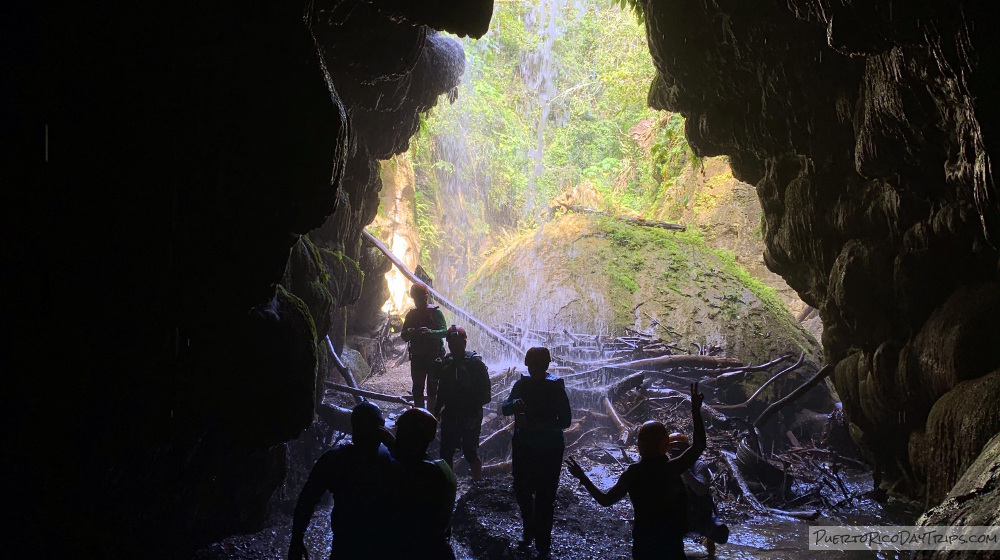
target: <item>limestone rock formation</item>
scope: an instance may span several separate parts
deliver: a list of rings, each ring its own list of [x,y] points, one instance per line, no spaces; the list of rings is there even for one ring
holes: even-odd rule
[[[937,526],[957,524],[972,526],[1000,526],[1000,433],[985,444],[979,457],[971,464],[941,503],[928,511],[918,520],[918,524],[924,526]],[[957,560],[968,558],[987,560],[1000,558],[1000,551],[990,550],[988,551],[923,551],[916,554],[916,559]]]
[[[963,423],[960,417],[987,419],[1000,405],[996,391],[963,401],[960,414],[951,393],[996,369],[1000,357],[995,350],[1000,323],[996,323],[998,206],[990,164],[997,159],[997,63],[996,16],[982,3],[964,1],[910,5],[878,0],[767,0],[760,2],[643,2],[650,48],[658,73],[648,96],[654,106],[684,113],[688,139],[698,156],[728,155],[736,177],[756,185],[764,214],[765,260],[823,317],[826,360],[837,365],[835,381],[849,419],[857,426],[879,472],[899,491],[934,505],[978,456],[990,425],[977,428],[976,436],[949,432]],[[961,445],[946,445],[942,438],[962,439]]]
[[[374,215],[379,187],[376,159],[404,150],[419,114],[455,86],[464,66],[462,48],[430,27],[478,35],[487,27],[492,1],[405,3],[350,0],[331,2],[185,2],[137,6],[49,0],[4,10],[0,25],[6,43],[0,127],[6,198],[3,212],[5,293],[18,295],[6,307],[2,321],[5,370],[14,381],[2,407],[10,437],[4,476],[14,484],[5,506],[19,520],[12,555],[23,546],[39,557],[177,558],[204,542],[257,527],[285,467],[283,444],[311,423],[316,395],[317,342],[343,328],[343,315],[327,313],[360,297],[361,229]],[[314,230],[312,247],[299,239]]]

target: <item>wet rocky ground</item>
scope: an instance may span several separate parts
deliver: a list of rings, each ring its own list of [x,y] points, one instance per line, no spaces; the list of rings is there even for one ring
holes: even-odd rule
[[[870,472],[845,469],[838,475],[843,487],[821,489],[828,504],[837,503],[846,495],[854,496],[845,506],[825,509],[818,519],[807,522],[782,516],[750,517],[744,500],[730,490],[733,483],[717,485],[719,516],[732,528],[728,544],[717,546],[716,559],[801,560],[814,559],[897,558],[891,554],[809,551],[807,538],[809,525],[875,525],[912,524],[918,512],[890,501],[888,505],[869,498],[872,482]],[[509,473],[499,471],[472,485],[465,462],[458,459],[459,494],[454,512],[452,544],[459,559],[526,560],[533,556],[517,550],[515,543],[520,533],[520,518]],[[609,508],[600,507],[564,469],[557,496],[553,535],[553,557],[559,559],[630,559],[632,507],[627,498]],[[290,483],[283,513],[275,513],[268,528],[253,534],[236,536],[214,544],[196,553],[194,560],[238,560],[285,559],[291,531],[291,519],[287,512],[300,483]],[[618,445],[612,436],[606,440],[598,438],[586,445],[576,446],[569,452],[576,455],[596,485],[608,489],[629,464],[638,459],[634,445]],[[311,559],[328,559],[332,537],[329,527],[331,502],[318,506],[305,537]],[[391,394],[406,394],[410,386],[407,363],[365,380],[365,388]],[[661,410],[636,410],[640,416],[661,418],[689,432],[683,419],[689,412]],[[718,446],[725,446],[725,432],[712,436],[705,458],[719,468]],[[692,535],[684,542],[688,559],[708,558],[705,548]],[[383,405],[390,424],[405,407]],[[391,537],[393,528],[384,525],[376,538]],[[795,490],[805,494],[807,484]],[[436,443],[429,452],[436,457]]]
[[[743,518],[738,514],[721,512],[732,531],[729,543],[718,546],[715,558],[722,560],[806,560],[810,559],[827,560],[875,558],[890,559],[906,557],[888,553],[811,551],[808,547],[808,529],[810,525],[888,524],[913,522],[908,513],[898,508],[887,510],[875,502],[863,502],[837,516],[824,516],[809,522],[778,516]],[[499,474],[472,485],[466,477],[460,480],[460,493],[453,518],[452,544],[459,559],[496,560],[528,560],[533,554],[520,552],[514,544],[520,533],[520,518],[511,488],[510,474]],[[595,559],[626,560],[630,558],[632,508],[627,499],[608,509],[597,505],[572,477],[563,472],[557,497],[553,534],[553,557],[557,559]],[[258,533],[232,537],[199,551],[193,560],[245,560],[280,559],[285,557],[291,530],[291,519],[287,516],[276,516],[274,525]],[[329,527],[330,504],[317,509],[306,535],[306,543],[312,559],[328,559],[332,539]],[[600,486],[608,488],[622,469],[591,465],[590,474]],[[691,535],[685,541],[685,552],[690,559],[708,558],[705,548]],[[391,527],[380,528],[391,537]]]

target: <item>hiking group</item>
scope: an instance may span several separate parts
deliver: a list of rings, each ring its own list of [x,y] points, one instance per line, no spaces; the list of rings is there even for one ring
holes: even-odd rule
[[[414,406],[397,418],[395,435],[386,428],[381,410],[370,402],[362,402],[351,411],[352,441],[329,450],[316,462],[301,492],[295,510],[288,559],[307,559],[304,535],[317,504],[327,491],[333,496],[331,558],[336,560],[405,558],[420,560],[450,560],[456,558],[449,543],[451,519],[458,485],[452,468],[455,451],[462,450],[474,483],[482,478],[482,461],[478,455],[484,406],[493,400],[488,368],[478,354],[467,350],[467,334],[461,326],[448,326],[440,309],[428,303],[429,289],[417,282],[409,290],[416,307],[405,315],[401,336],[409,348]],[[703,399],[694,383],[691,387],[693,445],[681,433],[670,434],[661,422],[646,422],[638,432],[639,462],[629,466],[612,488],[603,492],[590,479],[573,456],[564,461],[570,474],[579,480],[600,505],[609,506],[628,495],[634,507],[633,559],[684,559],[682,539],[689,529],[702,534],[711,555],[715,543],[728,540],[728,529],[715,516],[709,485],[711,474],[699,457],[707,445],[700,410]],[[548,373],[551,357],[546,347],[529,348],[523,361],[529,373],[515,381],[501,407],[502,414],[515,417],[512,450],[513,493],[521,514],[522,531],[516,547],[527,554],[533,545],[538,559],[551,558],[554,505],[565,449],[563,431],[571,426],[572,416],[564,381]],[[426,450],[438,434],[440,424],[440,459],[429,460]]]

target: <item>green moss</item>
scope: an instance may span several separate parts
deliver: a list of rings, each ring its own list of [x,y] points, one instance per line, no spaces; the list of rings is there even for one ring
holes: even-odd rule
[[[276,296],[279,302],[286,304],[297,312],[307,324],[314,343],[318,340],[316,325],[310,312],[309,306],[301,299],[288,290],[283,286],[278,284]]]
[[[724,172],[716,175],[708,179],[701,189],[699,189],[695,195],[692,207],[692,212],[696,214],[700,214],[713,211],[718,205],[721,189],[728,182],[733,180],[732,171],[728,169]]]

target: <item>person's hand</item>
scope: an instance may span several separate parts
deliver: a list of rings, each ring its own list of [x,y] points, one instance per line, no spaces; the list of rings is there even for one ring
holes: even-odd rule
[[[517,399],[512,402],[512,407],[515,413],[524,413],[526,410],[526,405],[522,399]]]
[[[690,387],[691,395],[692,410],[697,411],[701,409],[702,404],[704,400],[704,394],[698,392],[698,382],[693,382]]]
[[[416,331],[420,334],[428,334],[430,331],[431,330],[427,327],[421,327]]]
[[[565,463],[570,474],[582,482],[586,476],[582,468],[578,463],[575,457],[571,456],[566,459]]]
[[[308,555],[304,543],[301,539],[293,539],[289,546],[288,556],[288,560],[308,560]]]

